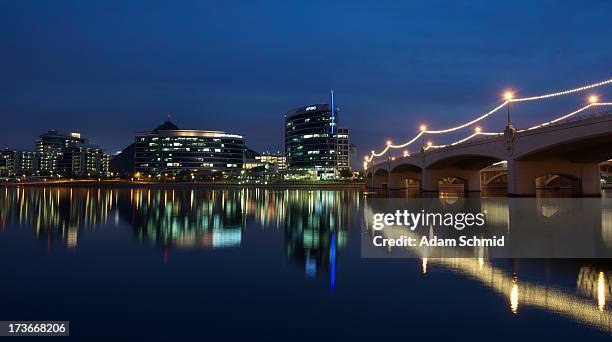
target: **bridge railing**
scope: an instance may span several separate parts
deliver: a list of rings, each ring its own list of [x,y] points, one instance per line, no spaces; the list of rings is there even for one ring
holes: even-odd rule
[[[560,120],[556,122],[548,124],[542,127],[544,127],[553,126],[561,124],[589,119],[606,116],[608,115],[612,115],[612,110],[605,110],[607,111],[602,111],[593,113],[578,115],[569,117],[565,119]]]
[[[547,127],[554,126],[567,123],[572,122],[589,119],[612,115],[612,110],[607,110],[594,113],[585,114],[568,117],[568,118],[533,129],[534,130],[541,128]],[[429,153],[451,147],[465,146],[466,144],[486,141],[495,139],[500,137],[500,135],[495,136],[487,135],[480,135],[482,136],[477,136],[465,142],[453,145],[449,144],[443,147],[437,148],[432,148],[428,149]],[[386,162],[386,158],[381,158],[376,164]],[[398,155],[389,157],[402,158],[406,157],[398,153]],[[518,131],[522,132],[529,131],[528,129],[521,129]],[[412,156],[421,154],[420,150],[419,152],[412,154]]]

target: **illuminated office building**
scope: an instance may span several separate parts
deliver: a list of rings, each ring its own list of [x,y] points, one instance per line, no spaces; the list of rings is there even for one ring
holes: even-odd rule
[[[108,168],[109,156],[99,146],[90,144],[87,139],[81,137],[81,133],[73,132],[66,134],[60,133],[56,130],[50,130],[47,133],[40,135],[36,142],[37,174],[41,176],[88,177],[106,177],[108,173]]]
[[[109,155],[107,154],[98,146],[84,143],[67,147],[63,152],[58,164],[58,173],[67,177],[106,177],[109,169]]]
[[[46,133],[40,135],[36,142],[36,151],[39,157],[39,174],[43,176],[53,176],[58,174],[60,161],[64,150],[69,146],[84,143],[84,139],[81,140],[80,133],[76,133],[64,134],[60,133],[56,130],[51,130]]]
[[[274,166],[275,169],[281,170],[285,170],[287,169],[287,165],[286,156],[279,153],[273,154],[268,153],[264,153],[260,155],[255,157],[256,160],[265,165],[265,164]]]
[[[285,151],[288,167],[292,171],[297,172],[301,171],[309,174],[311,178],[320,179],[332,179],[336,177],[337,171],[344,167],[348,167],[348,129],[338,129],[339,108],[333,106],[333,91],[331,101],[332,105],[326,104],[316,104],[295,109],[285,114]],[[344,155],[339,158],[339,149],[341,145],[346,157],[346,161]]]
[[[180,129],[170,121],[166,122],[152,131],[137,133],[135,139],[134,165],[135,171],[147,174],[153,174],[170,173],[174,174],[185,173],[207,173],[218,172],[239,173],[242,168],[245,150],[244,140],[242,136],[218,131],[194,130],[188,130]]]

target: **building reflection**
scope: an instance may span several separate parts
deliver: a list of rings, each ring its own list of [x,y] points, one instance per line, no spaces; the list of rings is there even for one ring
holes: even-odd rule
[[[131,226],[136,238],[144,243],[150,242],[164,250],[164,260],[172,248],[228,248],[241,246],[245,231],[251,222],[264,228],[283,230],[286,256],[304,269],[307,276],[312,277],[322,272],[335,272],[338,253],[347,245],[351,206],[360,201],[356,191],[242,189],[224,190],[145,188],[127,188],[119,189],[4,187],[0,206],[0,231],[11,225],[34,228],[36,237],[49,243],[57,239],[70,248],[76,247],[82,234],[102,224],[119,226],[126,223]]]
[[[144,241],[150,241],[165,248],[190,248],[194,247],[215,248],[240,247],[244,225],[244,205],[240,193],[225,191],[202,192],[193,190],[155,189],[128,189],[129,195],[129,201],[122,200],[123,196],[119,196],[118,207],[118,213],[121,218],[131,224],[139,240]]]
[[[80,232],[95,229],[98,225],[106,222],[113,208],[113,200],[114,192],[110,190],[75,188],[18,188],[4,188],[0,205],[0,229],[4,230],[8,225],[13,224],[32,227],[36,238],[46,242],[49,249],[52,245],[54,240],[58,239],[70,248],[76,247]]]
[[[346,246],[348,238],[348,228],[350,224],[350,207],[355,200],[355,192],[343,191],[323,191],[317,190],[309,191],[289,190],[286,194],[286,214],[284,222],[285,236],[285,249],[287,256],[300,265],[303,265],[307,277],[314,277],[321,269],[331,273],[330,283],[333,288],[338,251]]]

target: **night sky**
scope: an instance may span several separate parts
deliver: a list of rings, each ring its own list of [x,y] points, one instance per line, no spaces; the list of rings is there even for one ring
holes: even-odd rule
[[[502,92],[509,87],[526,96],[561,90],[612,78],[612,1],[496,1],[465,1],[461,3],[426,1],[416,4],[350,1],[332,4],[322,1],[115,1],[0,1],[0,114],[3,122],[0,146],[32,150],[36,136],[53,128],[66,132],[76,130],[112,153],[133,142],[134,132],[150,130],[164,121],[168,112],[180,128],[220,130],[245,135],[247,145],[259,151],[283,149],[283,113],[295,107],[328,102],[329,90],[334,89],[341,112],[340,124],[351,129],[351,139],[362,155],[391,138],[395,143],[412,136],[421,122],[432,128],[445,128],[472,118],[499,103]],[[581,107],[592,92],[606,100],[612,100],[612,86],[565,98],[513,107],[514,126],[522,127]],[[483,124],[486,130],[503,130],[504,112]]]

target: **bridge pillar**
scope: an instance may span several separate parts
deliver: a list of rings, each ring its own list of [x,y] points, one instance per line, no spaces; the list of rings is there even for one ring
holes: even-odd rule
[[[421,191],[424,192],[437,192],[438,190],[438,181],[436,180],[434,175],[430,175],[430,171],[426,169],[424,169],[422,175],[421,182],[420,187],[421,185]]]
[[[454,177],[462,180],[464,184],[464,192],[477,192],[481,191],[480,174],[480,170],[467,170],[454,167],[445,167],[447,168],[439,169],[425,168],[423,171],[421,186],[422,191],[431,192],[435,192],[439,191],[439,182],[446,177]]]
[[[421,180],[421,174],[414,172],[391,172],[390,181],[391,179],[390,189],[397,189],[418,188]]]
[[[384,189],[388,188],[389,184],[389,177],[386,171],[384,172],[383,172],[374,173],[372,183],[373,181],[372,188],[377,189]]]
[[[599,170],[599,165],[596,163],[586,163],[588,164],[575,163],[565,160],[526,161],[508,160],[508,196],[536,196],[536,178],[548,175],[560,175],[575,180],[575,186],[572,190],[573,194],[578,196],[597,197],[601,196],[601,188]]]

